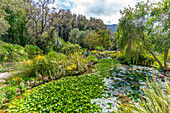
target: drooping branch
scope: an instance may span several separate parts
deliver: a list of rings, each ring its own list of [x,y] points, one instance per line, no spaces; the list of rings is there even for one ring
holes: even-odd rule
[[[141,37],[143,41],[145,47],[155,59],[157,61],[161,68],[165,68],[164,67],[161,63],[160,61],[152,51],[153,50],[149,49],[148,45],[146,43],[145,37],[143,31],[142,32],[142,36]]]

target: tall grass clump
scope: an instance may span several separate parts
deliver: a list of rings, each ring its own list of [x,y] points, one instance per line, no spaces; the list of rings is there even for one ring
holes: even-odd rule
[[[62,76],[75,74],[77,71],[78,73],[86,71],[87,67],[87,63],[86,60],[84,60],[80,54],[76,52],[73,54],[68,55],[70,56],[63,55],[65,54],[60,54],[54,51],[52,51],[47,55],[45,56],[39,55],[32,60],[28,60],[23,62],[19,65],[17,70],[20,70],[20,72],[22,75],[26,75],[28,77],[33,77],[37,78],[39,74],[40,75],[43,77],[48,77],[52,78],[52,76],[57,77],[62,77]]]
[[[131,102],[126,104],[122,104],[119,106],[119,110],[115,112],[119,113],[123,112],[128,113],[170,113],[170,87],[166,81],[166,88],[160,84],[162,84],[161,81],[154,81],[152,82],[148,80],[147,82],[148,88],[146,89],[142,89],[145,93],[145,95],[144,96],[140,95],[140,98],[139,103],[137,103]]]

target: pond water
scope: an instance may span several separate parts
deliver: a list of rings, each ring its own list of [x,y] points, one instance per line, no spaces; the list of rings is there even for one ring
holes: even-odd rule
[[[117,109],[117,101],[119,104],[119,100],[117,99],[129,99],[137,102],[138,100],[138,94],[142,94],[143,95],[144,93],[142,89],[143,88],[147,88],[146,79],[147,76],[149,79],[153,79],[157,80],[158,78],[162,78],[162,81],[164,76],[160,71],[156,70],[153,68],[141,66],[131,65],[117,64],[115,69],[110,70],[110,74],[107,78],[106,76],[103,81],[107,87],[107,91],[104,91],[102,95],[105,97],[101,98],[93,99],[92,98],[91,103],[95,103],[101,107],[103,113],[110,112]],[[166,88],[166,84],[163,80],[162,82],[162,86],[165,88]],[[169,82],[169,78],[165,77],[166,78]]]

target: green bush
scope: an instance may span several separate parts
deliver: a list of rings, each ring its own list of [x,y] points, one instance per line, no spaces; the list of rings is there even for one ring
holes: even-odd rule
[[[67,43],[61,50],[61,52],[67,55],[74,54],[72,53],[80,51],[80,47],[81,48],[78,44],[72,44],[68,42]]]
[[[76,72],[74,71],[82,72],[86,71],[86,63],[85,59],[81,58],[83,57],[78,54],[80,53],[76,53],[69,55],[67,58],[66,56],[62,54],[58,54],[55,52],[50,52],[47,56],[43,56],[39,55],[32,60],[29,60],[25,61],[17,66],[19,68],[17,69],[21,71],[21,74],[26,75],[28,77],[37,77],[39,73],[40,75],[41,73],[42,77],[43,77],[47,76],[51,78],[52,76],[59,77],[67,75],[73,74]],[[59,57],[56,57],[57,56]],[[76,68],[73,68],[74,67]]]
[[[66,44],[66,42],[61,38],[57,37],[55,42],[54,45],[54,49],[52,49],[58,52],[62,49],[62,46],[63,48]]]
[[[150,56],[152,55],[146,53],[139,56],[139,59],[131,59],[131,60],[130,62],[126,56],[125,56],[123,52],[120,52],[117,56],[116,58],[119,60],[125,62],[123,63],[134,64],[138,64],[143,65],[150,66],[154,64],[155,60],[153,57],[154,56]]]
[[[97,46],[93,48],[96,50],[104,51],[106,49],[102,46]]]
[[[170,54],[169,52],[167,60],[170,61]]]
[[[37,55],[42,55],[43,51],[38,47],[34,45],[26,45],[25,50],[25,52],[29,53],[28,54],[28,58],[31,59],[35,57]]]
[[[0,62],[4,61],[5,62],[11,62],[16,61],[18,62],[23,60],[24,59],[28,59],[28,54],[24,51],[24,47],[21,46],[16,44],[5,43],[1,41],[0,42]]]
[[[71,65],[69,64],[73,65],[73,63],[76,67],[76,71],[80,73],[85,72],[87,69],[87,62],[84,58],[83,60],[83,56],[77,52],[75,52],[75,53],[69,56],[68,55],[68,60],[67,64]]]
[[[95,56],[90,56],[92,55],[89,56],[85,58],[88,62],[92,62],[97,63],[98,61],[97,57]]]
[[[61,59],[66,59],[67,56],[61,53],[57,53],[56,51],[52,51],[48,53],[47,57],[51,59],[51,60],[58,61],[63,60]]]
[[[89,52],[92,53],[90,54],[97,55],[98,51],[94,50]]]

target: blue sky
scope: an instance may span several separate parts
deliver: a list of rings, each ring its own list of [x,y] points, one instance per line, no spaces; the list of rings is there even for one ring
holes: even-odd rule
[[[88,18],[92,17],[102,19],[105,24],[116,24],[120,21],[117,20],[120,19],[121,15],[120,15],[119,11],[122,10],[129,5],[132,7],[134,7],[137,1],[138,2],[142,0],[56,0],[57,5],[61,8],[59,9],[69,9],[72,13],[85,15]],[[161,0],[151,0],[155,2],[159,1]],[[148,0],[143,0],[146,1]]]

